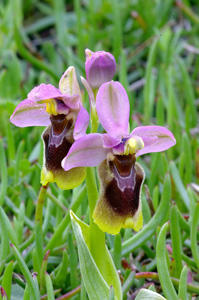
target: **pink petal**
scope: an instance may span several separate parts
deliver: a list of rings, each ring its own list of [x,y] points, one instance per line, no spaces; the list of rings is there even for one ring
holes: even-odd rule
[[[28,99],[35,101],[45,100],[48,99],[62,97],[62,93],[56,88],[53,85],[49,84],[42,84],[32,89],[28,95]]]
[[[81,104],[79,100],[79,95],[76,95],[70,96],[66,94],[63,94],[62,96],[62,100],[66,106],[70,108],[75,110],[80,108],[80,104]]]
[[[107,134],[103,134],[103,139],[104,147],[107,148],[112,148],[118,145],[121,141],[122,140],[113,137]]]
[[[86,134],[86,132],[89,122],[90,117],[86,109],[82,106],[78,114],[76,122],[75,121],[74,131],[73,135],[75,140],[78,139]]]
[[[156,152],[160,152],[165,150],[175,145],[176,141],[173,135],[167,128],[159,126],[143,126],[135,128],[132,132],[130,136],[135,135],[140,136],[143,140],[144,144],[144,148],[138,151],[137,156],[139,156],[147,153]]]
[[[73,66],[70,66],[64,73],[61,78],[59,84],[59,90],[63,93],[61,94],[66,94],[70,96],[77,95],[79,96],[79,99],[82,104],[82,97],[78,81],[77,80],[75,69]]]
[[[112,149],[113,154],[116,155],[123,155],[124,153],[124,143],[120,143]]]
[[[95,106],[95,99],[93,91],[88,82],[85,78],[81,77],[82,84],[83,84],[87,91],[89,98],[90,107],[93,106]]]
[[[116,138],[122,138],[128,134],[129,110],[129,102],[127,94],[123,86],[118,82],[109,82],[103,84],[99,89],[96,99],[96,106],[99,119],[102,125],[109,135]]]
[[[39,104],[32,100],[27,99],[23,101],[17,106],[10,119],[11,123],[19,127],[36,126],[48,126],[50,123],[49,115],[46,111],[46,105],[45,103],[41,104]]]
[[[48,84],[49,85],[43,84],[41,84],[33,89],[28,95],[28,99],[38,102],[44,100],[54,98],[58,98],[68,107],[72,109],[79,109],[80,105],[79,96],[78,94],[70,95],[66,93],[67,94],[62,94],[60,90],[56,88],[52,85]]]
[[[92,166],[96,166],[100,164],[106,157],[108,153],[111,150],[107,149],[103,149],[103,139],[101,134],[89,134],[75,141],[73,145],[71,147],[67,155],[63,160],[62,162],[62,166],[65,170],[66,171],[71,169],[75,167]]]

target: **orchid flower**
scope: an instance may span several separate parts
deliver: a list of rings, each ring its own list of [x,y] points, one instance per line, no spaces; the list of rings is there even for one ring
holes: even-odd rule
[[[11,122],[17,126],[21,127],[34,126],[48,126],[42,135],[44,143],[44,161],[41,176],[41,181],[42,185],[46,185],[49,182],[56,182],[59,187],[63,189],[70,189],[80,184],[85,178],[85,168],[77,168],[66,172],[61,166],[61,161],[67,154],[74,140],[84,135],[86,131],[89,121],[89,115],[82,105],[82,98],[74,67],[69,67],[60,79],[59,85],[59,89],[50,84],[42,84],[36,87],[28,94],[28,98],[22,101],[16,108],[10,119]]]
[[[96,109],[96,94],[99,88],[102,84],[111,80],[115,74],[116,70],[116,62],[114,56],[108,52],[103,51],[93,52],[88,49],[85,50],[86,58],[85,66],[86,74],[86,80],[85,78],[81,76],[81,80],[88,93],[90,106],[91,118],[91,124],[92,124],[91,128],[95,128],[94,131],[96,130],[97,132],[98,123],[99,125]]]
[[[142,216],[140,196],[142,184],[144,180],[144,170],[136,161],[136,157],[147,153],[163,151],[173,146],[176,142],[172,133],[166,128],[159,126],[143,126],[135,128],[130,134],[128,130],[129,126],[129,102],[127,94],[122,85],[118,82],[106,82],[100,87],[96,98],[96,107],[99,119],[107,133],[103,134],[96,133],[87,135],[75,141],[68,153],[62,162],[62,166],[66,171],[76,167],[85,166],[96,166],[100,165],[98,170],[100,181],[100,194],[99,199],[93,214],[94,221],[99,227],[103,231],[113,234],[118,234],[121,228],[132,228],[136,231],[140,230],[143,222]]]

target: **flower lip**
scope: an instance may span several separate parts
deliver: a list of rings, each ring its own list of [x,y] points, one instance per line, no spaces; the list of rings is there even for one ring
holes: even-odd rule
[[[66,115],[62,114],[58,114],[60,115],[52,115],[50,116],[50,120],[52,125],[54,134],[57,135],[61,134],[66,126],[67,123],[67,129],[69,129],[72,125],[73,121],[72,120],[68,121],[66,117]]]
[[[47,128],[42,135],[45,147],[45,164],[47,169],[51,171],[52,170],[61,169],[61,162],[63,159],[67,154],[71,146],[74,141],[73,136],[73,130],[70,128],[68,128],[68,122],[67,118],[63,115],[60,115],[56,116],[51,116],[52,124],[52,125]]]
[[[141,166],[137,163],[135,163],[135,155],[130,155],[128,156],[116,156],[114,160],[108,162],[105,160],[101,163],[98,170],[100,181],[100,196],[93,214],[94,221],[102,231],[108,232],[110,234],[118,234],[121,228],[132,228],[137,231],[141,229],[143,221],[142,216],[140,194],[142,185],[144,178],[144,172]],[[127,166],[126,171],[123,165],[124,164]]]
[[[132,155],[130,154],[126,155],[117,155],[115,156],[112,164],[114,163],[114,165],[116,168],[121,177],[128,177],[130,174],[132,166],[135,164],[136,159],[135,154]],[[109,165],[111,164],[110,162]]]

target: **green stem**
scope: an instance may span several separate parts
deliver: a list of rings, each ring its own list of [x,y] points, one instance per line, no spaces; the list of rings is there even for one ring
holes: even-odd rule
[[[81,289],[81,285],[77,287],[76,288],[69,292],[64,295],[63,295],[56,299],[59,300],[66,300],[72,297],[73,296],[74,296],[79,293]]]
[[[91,121],[91,133],[93,133],[97,132],[98,126],[99,125],[98,121],[93,121],[95,120]]]
[[[40,269],[42,264],[43,258],[43,245],[42,226],[42,217],[43,207],[45,199],[45,197],[48,185],[41,187],[38,198],[36,207],[35,220],[35,238],[37,255],[39,260],[39,269]]]
[[[42,186],[40,190],[37,202],[36,208],[35,219],[36,223],[39,222],[40,222],[41,226],[42,224],[42,216],[43,206],[44,202],[47,189],[48,186],[46,185],[47,186]]]
[[[98,198],[98,194],[95,176],[93,168],[87,168],[86,175],[86,182],[88,198],[89,203],[90,215],[90,250],[93,257],[98,267],[101,265],[101,260],[103,260],[103,254],[105,250],[105,233],[101,231],[98,227],[94,222],[92,217],[94,209],[96,205]]]
[[[95,104],[96,102],[96,98],[98,90],[99,89],[93,89],[94,99],[95,99],[93,104],[92,102],[91,104],[91,133],[96,133],[98,128],[99,123],[98,116]]]
[[[53,235],[46,246],[45,251],[50,250],[52,251],[55,247],[62,237],[62,235],[67,226],[70,224],[70,220],[69,209],[61,222],[55,230],[55,231]],[[70,208],[73,212],[77,212],[76,211],[82,202],[85,196],[86,188],[85,190],[85,185],[84,185],[79,192],[75,199],[73,200],[71,205]]]
[[[93,223],[92,215],[96,204],[97,202],[98,197],[98,193],[96,183],[94,171],[94,168],[87,168],[86,173],[86,182],[88,198],[89,203],[90,215],[90,224]]]
[[[139,278],[148,279],[159,280],[159,276],[158,273],[154,272],[140,272],[135,275],[136,280],[137,279],[141,279]],[[199,287],[197,286],[195,286],[191,284],[187,284],[187,291],[190,293],[194,293],[199,294]],[[175,287],[176,285],[177,289],[179,286],[180,280],[176,278],[172,277],[171,276],[171,280]]]
[[[96,107],[91,105],[91,133],[96,133],[98,128],[99,122],[97,113],[96,108]],[[96,95],[96,91],[94,91],[95,96]]]

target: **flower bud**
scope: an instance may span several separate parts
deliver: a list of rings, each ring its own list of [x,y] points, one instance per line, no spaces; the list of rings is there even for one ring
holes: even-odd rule
[[[116,71],[116,65],[115,58],[110,53],[103,51],[93,52],[88,49],[87,48],[85,52],[86,54],[86,61],[85,65],[86,73],[87,80],[92,88],[99,88],[102,84],[106,82],[111,81]]]

